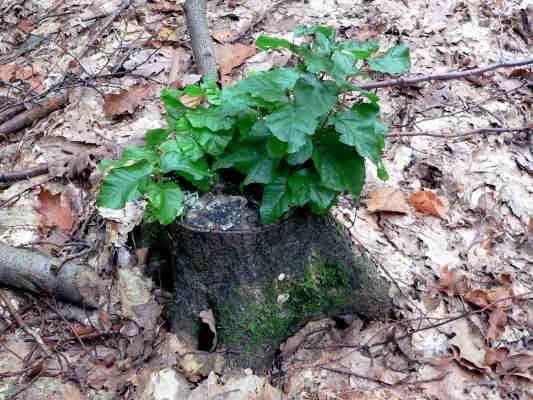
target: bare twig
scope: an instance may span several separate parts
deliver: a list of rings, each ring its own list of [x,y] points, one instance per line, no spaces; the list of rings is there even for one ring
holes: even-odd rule
[[[62,95],[49,100],[46,104],[38,106],[32,109],[16,115],[16,116],[0,125],[0,135],[5,135],[16,132],[30,125],[35,121],[44,117],[62,107],[66,101],[66,96]]]
[[[493,64],[478,68],[462,71],[457,71],[441,72],[427,75],[408,77],[365,83],[353,83],[361,89],[367,90],[395,86],[411,86],[423,82],[442,80],[450,80],[464,78],[470,76],[477,75],[503,68],[515,67],[533,64],[533,58],[530,58],[521,60]]]
[[[450,134],[433,132],[428,131],[414,132],[391,133],[386,136],[388,138],[405,137],[426,136],[438,138],[447,138],[445,139],[453,138],[473,136],[483,134],[493,134],[510,133],[514,133],[527,132],[531,134],[533,128],[528,127],[514,128],[494,128],[487,127],[483,128],[479,128],[468,131],[463,132]]]
[[[23,170],[1,173],[0,171],[0,183],[4,183],[6,182],[10,183],[41,175],[47,174],[49,170],[48,163],[44,163],[33,167]]]
[[[18,324],[20,328],[24,329],[30,336],[32,336],[39,346],[48,357],[51,357],[53,353],[51,351],[40,336],[29,328],[24,321],[18,314],[5,293],[1,288],[0,291],[0,298],[3,302],[7,308],[9,312]]]

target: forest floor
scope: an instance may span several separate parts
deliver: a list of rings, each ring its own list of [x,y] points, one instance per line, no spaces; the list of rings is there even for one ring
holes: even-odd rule
[[[384,160],[391,179],[380,182],[370,164],[360,207],[345,197],[333,212],[353,231],[353,237],[382,267],[382,273],[393,282],[395,320],[363,321],[354,316],[341,328],[331,320],[313,321],[282,347],[279,364],[271,372],[223,370],[220,354],[196,352],[167,331],[169,295],[145,274],[148,249],[136,243],[132,255],[123,249],[140,217],[138,206],[119,211],[97,210],[94,203],[99,181],[98,160],[117,157],[125,144],[142,142],[147,129],[165,126],[159,94],[161,88],[197,82],[181,2],[100,0],[1,0],[0,13],[0,128],[25,109],[48,105],[41,119],[32,119],[26,128],[0,135],[0,172],[19,171],[24,178],[0,183],[0,243],[31,248],[62,258],[76,257],[99,274],[104,293],[95,312],[82,310],[50,298],[0,286],[0,399],[358,399],[533,399],[533,138],[531,132],[463,135],[477,128],[532,128],[533,72],[530,66],[503,69],[470,78],[380,89],[383,116],[392,134],[387,138]],[[222,84],[232,84],[248,72],[286,65],[290,55],[279,50],[260,54],[252,43],[260,33],[290,39],[296,25],[326,24],[337,28],[341,39],[376,40],[385,48],[401,42],[411,47],[412,74],[427,74],[528,58],[533,55],[533,2],[505,0],[312,0],[300,1],[223,0],[208,2],[209,25],[215,39]]]

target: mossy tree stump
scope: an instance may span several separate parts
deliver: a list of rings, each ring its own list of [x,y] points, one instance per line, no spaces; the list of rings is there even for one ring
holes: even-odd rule
[[[215,316],[218,338],[233,366],[261,369],[270,365],[281,343],[311,319],[326,316],[354,313],[370,318],[382,318],[390,312],[391,301],[388,295],[389,284],[379,275],[375,264],[354,246],[348,231],[330,216],[322,217],[301,213],[273,225],[250,227],[238,230],[202,229],[177,221],[167,229],[175,275],[175,305],[172,324],[175,331],[198,336],[200,323],[199,313],[211,309]]]

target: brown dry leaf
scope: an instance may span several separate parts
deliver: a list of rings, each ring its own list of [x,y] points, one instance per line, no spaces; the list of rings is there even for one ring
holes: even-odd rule
[[[17,69],[21,67],[16,64],[3,64],[5,65],[0,65],[0,80],[7,82],[11,82],[15,77]]]
[[[502,347],[497,349],[487,348],[485,350],[485,361],[486,365],[491,366],[491,367],[501,362],[506,359],[509,353],[509,349],[506,347]]]
[[[163,26],[158,33],[157,38],[162,41],[165,42],[169,42],[180,43],[180,37],[177,31],[177,30],[172,27],[171,27]]]
[[[499,308],[502,309],[511,307],[513,303],[514,292],[512,288],[508,287],[500,287],[493,290],[487,292],[487,299],[489,303],[493,303],[490,305],[495,308]]]
[[[449,270],[448,266],[444,266],[441,271],[441,276],[438,283],[438,289],[443,292],[449,295],[464,294],[468,289],[468,283],[465,276],[455,270]]]
[[[489,327],[487,335],[489,339],[495,340],[499,340],[505,330],[505,327],[507,323],[507,314],[503,311],[499,309],[494,309],[491,313],[489,317]]]
[[[125,89],[116,94],[110,94],[105,97],[105,102],[103,106],[104,113],[107,118],[126,113],[133,114],[139,105],[141,105],[144,101],[146,96],[149,96],[152,92],[152,85],[134,85],[127,89]]]
[[[497,368],[497,373],[505,373],[516,372],[514,373],[526,372],[533,367],[533,353],[518,353],[510,356],[503,360]]]
[[[484,308],[488,306],[489,304],[488,300],[487,299],[487,291],[479,289],[475,289],[467,292],[464,296],[464,300],[471,304],[475,305],[480,308]]]
[[[256,54],[257,51],[255,46],[251,45],[245,45],[237,43],[238,44],[233,44],[215,45],[216,58],[219,65],[221,76],[226,75],[231,73],[232,69],[244,63],[249,58]]]
[[[54,195],[46,189],[44,189],[38,194],[39,206],[34,209],[42,216],[41,225],[46,229],[56,227],[64,231],[69,231],[72,227],[74,223],[74,213],[71,207],[71,203],[60,193]]]
[[[498,275],[497,279],[499,283],[503,284],[501,285],[510,286],[515,281],[515,277],[513,273],[507,272],[506,272]]]
[[[412,194],[409,199],[409,203],[418,211],[427,214],[443,219],[446,219],[448,215],[448,207],[441,198],[436,195],[432,192],[426,191],[420,191]]]
[[[185,106],[189,108],[196,108],[205,99],[204,96],[199,96],[193,97],[188,95],[184,95],[179,98],[181,103]]]
[[[369,212],[377,212],[382,211],[400,213],[408,213],[410,209],[403,193],[397,189],[389,187],[382,187],[371,192],[369,201],[367,203],[367,208]]]
[[[232,40],[233,35],[231,31],[222,30],[224,31],[217,31],[213,32],[211,36],[217,41],[222,43],[227,42]]]

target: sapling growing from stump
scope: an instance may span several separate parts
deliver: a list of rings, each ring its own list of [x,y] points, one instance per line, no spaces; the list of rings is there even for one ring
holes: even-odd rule
[[[239,365],[264,366],[269,362],[281,341],[309,318],[341,312],[358,312],[369,317],[384,316],[390,307],[387,284],[379,276],[373,263],[355,248],[348,233],[327,215],[340,194],[349,193],[357,202],[365,181],[365,158],[375,164],[380,179],[388,179],[381,157],[387,129],[380,117],[379,97],[350,83],[351,79],[365,77],[372,71],[393,75],[407,72],[410,67],[409,49],[402,44],[380,53],[378,44],[373,42],[337,41],[334,28],[322,26],[296,28],[294,35],[311,39],[300,46],[284,39],[260,36],[255,45],[264,50],[283,48],[295,53],[296,67],[252,73],[235,85],[221,88],[211,79],[181,89],[163,89],[161,98],[166,108],[167,127],[147,131],[147,145],[127,147],[119,160],[101,162],[101,168],[106,172],[96,203],[102,207],[119,208],[142,197],[148,200],[144,219],[170,226],[167,230],[176,269],[176,298],[175,329],[191,329],[196,326],[199,312],[208,308],[214,311],[221,339]],[[258,202],[260,225],[244,230],[201,229],[184,224],[188,211],[183,190],[208,192],[214,189],[243,195],[253,203]],[[292,276],[289,283],[278,283],[280,273]],[[348,93],[357,95],[350,106],[344,100]],[[265,313],[273,317],[265,321]]]

